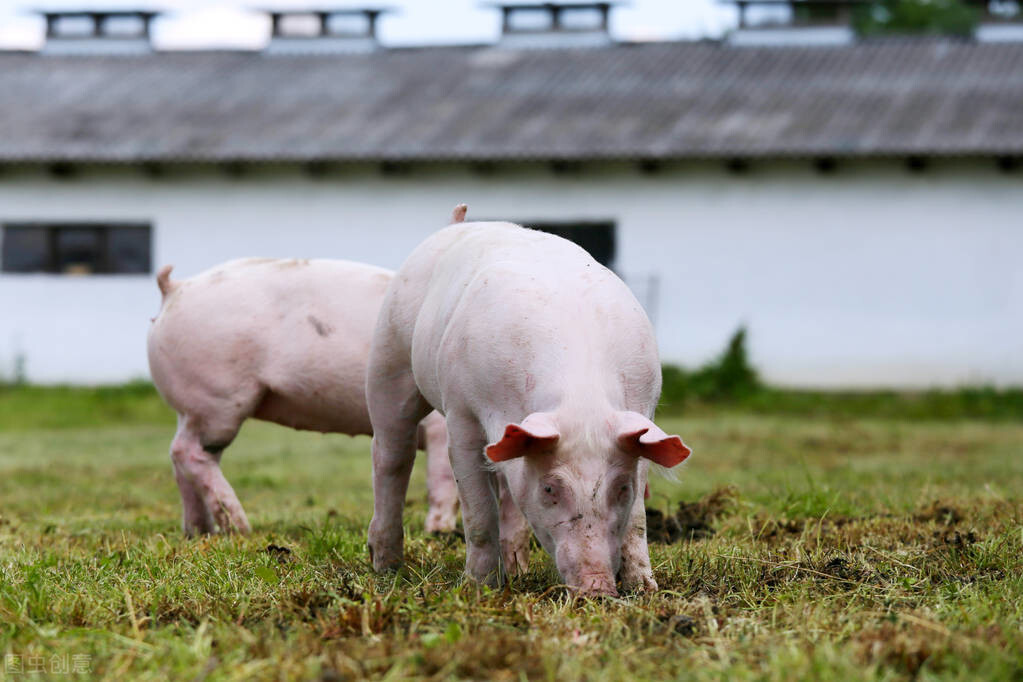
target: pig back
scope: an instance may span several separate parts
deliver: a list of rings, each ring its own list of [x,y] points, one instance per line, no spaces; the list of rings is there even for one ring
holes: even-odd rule
[[[235,405],[253,393],[254,416],[297,428],[357,434],[370,432],[364,394],[366,364],[373,326],[391,273],[386,270],[348,261],[247,259],[226,263],[180,283],[168,295],[152,327],[149,340],[150,365],[155,383],[168,402],[180,412],[214,407],[218,396],[230,396]]]
[[[429,401],[449,402],[457,394],[473,406],[514,405],[513,413],[565,401],[607,401],[616,408],[648,413],[656,403],[660,385],[659,361],[652,327],[639,302],[624,283],[577,245],[558,237],[509,224],[467,223],[438,233],[451,232],[437,258],[416,324],[413,363],[417,380]]]

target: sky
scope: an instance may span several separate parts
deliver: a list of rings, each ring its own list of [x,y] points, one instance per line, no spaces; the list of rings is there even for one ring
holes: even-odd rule
[[[252,8],[352,7],[385,6],[398,10],[380,20],[379,33],[382,43],[391,46],[492,42],[499,34],[499,13],[480,0],[389,0],[353,2],[349,0],[227,0],[215,1],[191,0],[59,0],[39,0],[32,2],[0,0],[0,48],[38,48],[43,40],[43,22],[32,10],[109,9],[159,9],[169,13],[153,24],[153,40],[158,49],[257,48],[267,41],[269,30],[267,19]],[[611,30],[617,39],[638,40],[692,39],[718,36],[735,23],[735,10],[717,0],[629,0],[613,12]]]

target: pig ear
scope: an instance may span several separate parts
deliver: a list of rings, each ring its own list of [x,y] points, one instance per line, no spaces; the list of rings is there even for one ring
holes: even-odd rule
[[[494,462],[501,462],[539,452],[551,448],[556,444],[560,437],[557,427],[551,416],[545,413],[532,413],[520,424],[508,424],[505,429],[504,435],[498,442],[487,445],[485,452],[488,458]]]
[[[681,463],[691,454],[691,450],[683,442],[679,436],[667,434],[647,418],[636,412],[621,412],[617,442],[626,451],[648,459],[669,469]]]

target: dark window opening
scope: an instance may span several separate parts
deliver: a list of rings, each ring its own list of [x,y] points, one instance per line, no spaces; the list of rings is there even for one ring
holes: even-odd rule
[[[3,273],[42,273],[87,275],[92,274],[151,274],[152,234],[151,226],[146,224],[64,223],[14,223],[3,225],[1,269]]]
[[[579,221],[581,222],[525,222],[521,224],[531,228],[559,236],[575,243],[585,249],[593,258],[606,267],[613,269],[616,255],[616,227],[614,222],[599,221],[593,222]]]

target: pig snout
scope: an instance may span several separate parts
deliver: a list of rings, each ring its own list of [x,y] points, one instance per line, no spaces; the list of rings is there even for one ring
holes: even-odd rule
[[[614,562],[608,560],[603,557],[604,551],[593,552],[594,547],[591,545],[582,552],[578,552],[579,548],[560,546],[558,554],[562,561],[558,562],[560,571],[566,583],[575,594],[586,597],[609,596],[617,596]],[[581,553],[583,558],[577,558]]]
[[[613,597],[618,596],[613,575],[604,572],[596,573],[582,575],[575,585],[570,584],[571,589],[579,596],[588,597],[608,596]]]

